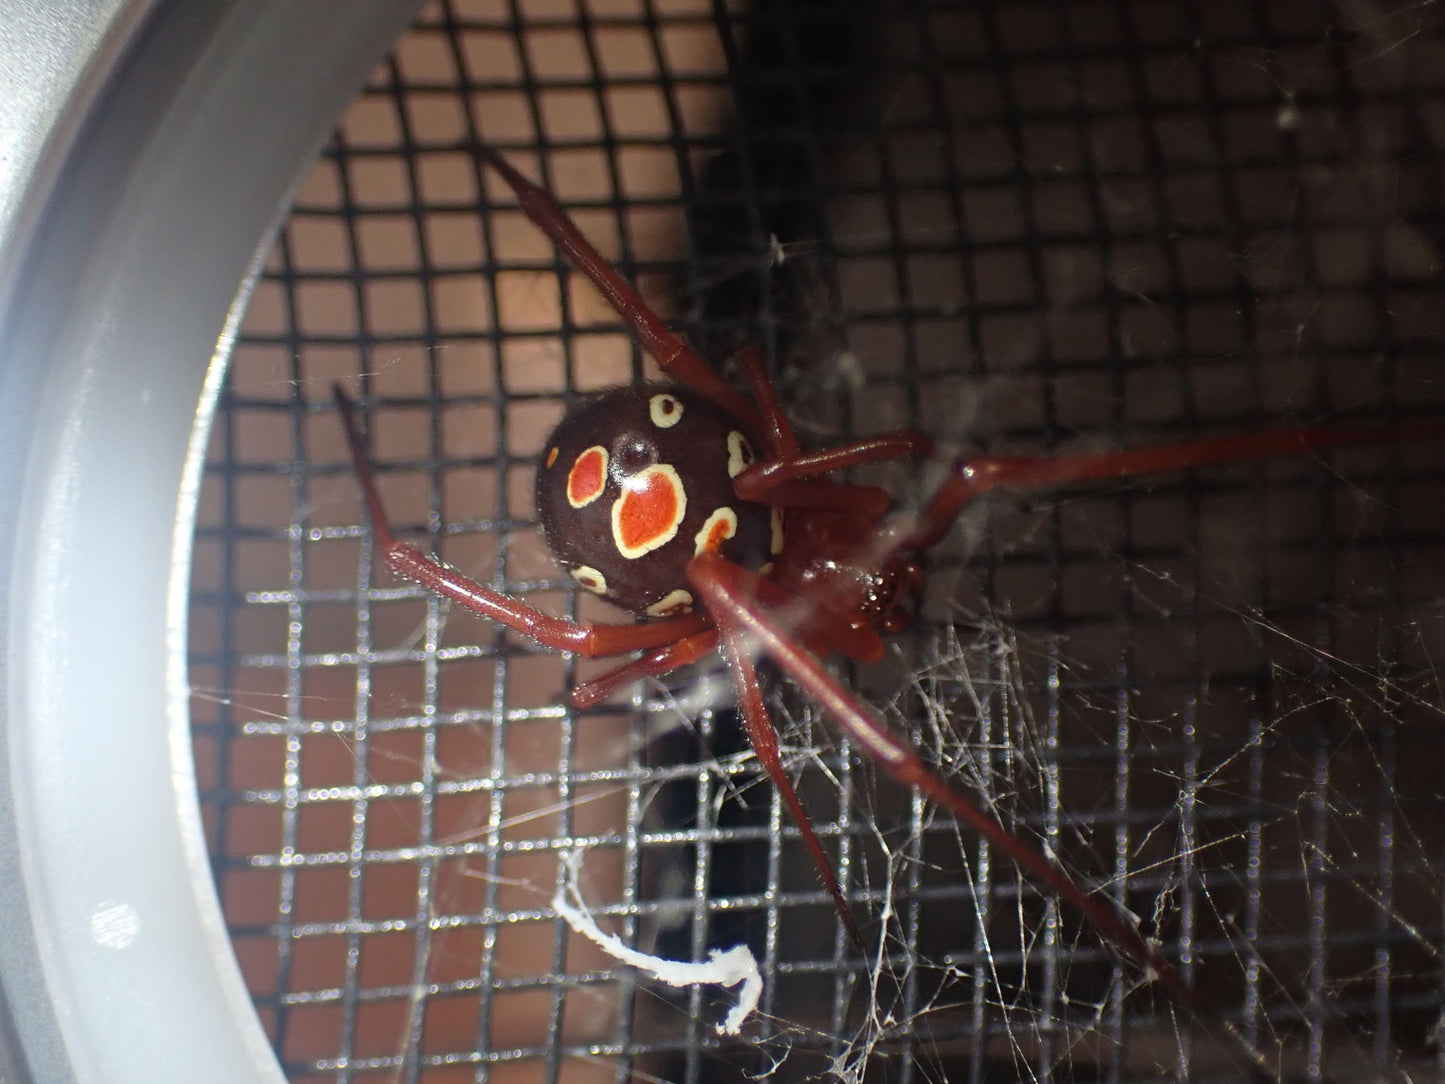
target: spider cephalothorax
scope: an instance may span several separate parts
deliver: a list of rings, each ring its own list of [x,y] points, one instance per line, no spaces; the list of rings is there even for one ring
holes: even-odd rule
[[[742,423],[705,397],[675,385],[648,384],[613,389],[574,406],[550,436],[538,467],[535,492],[537,512],[547,543],[560,564],[582,587],[642,616],[662,617],[691,612],[697,603],[686,580],[687,565],[697,554],[709,549],[750,570],[764,570],[782,546],[782,510],[738,498],[732,481],[756,461],[755,442],[743,431]]]

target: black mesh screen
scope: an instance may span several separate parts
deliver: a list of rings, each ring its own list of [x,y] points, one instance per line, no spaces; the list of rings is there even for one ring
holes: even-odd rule
[[[436,0],[375,74],[300,191],[247,310],[215,432],[197,537],[192,640],[198,770],[217,881],[256,1006],[293,1081],[870,1079],[1432,1079],[1441,1074],[1445,557],[1438,440],[991,501],[969,512],[931,558],[920,619],[878,666],[845,671],[850,687],[1013,829],[1132,914],[1194,984],[1209,1014],[1191,1015],[1001,857],[881,773],[776,672],[769,693],[787,762],[870,943],[866,958],[849,944],[782,805],[747,750],[721,669],[704,665],[585,713],[568,706],[569,687],[600,668],[538,648],[392,577],[378,564],[330,395],[336,381],[360,398],[388,508],[405,536],[477,579],[564,615],[613,617],[551,564],[535,527],[530,492],[544,436],[577,395],[652,373],[608,310],[462,147],[483,138],[550,190],[657,310],[715,358],[758,344],[799,429],[816,444],[902,426],[922,429],[940,445],[938,463],[859,471],[910,503],[931,490],[956,451],[1072,453],[1284,424],[1390,422],[1444,415],[1445,33],[1433,6],[1275,2],[1062,4]],[[763,1001],[735,1039],[716,1033],[737,992],[661,985],[570,932],[550,904],[576,846],[587,905],[603,928],[652,956],[702,961],[710,948],[748,944],[762,968]]]

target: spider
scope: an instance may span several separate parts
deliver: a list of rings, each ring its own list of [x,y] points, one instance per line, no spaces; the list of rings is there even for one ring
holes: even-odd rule
[[[1204,1013],[1193,987],[1136,924],[1106,897],[1087,891],[1035,846],[1011,833],[965,791],[943,778],[823,665],[834,654],[864,665],[883,658],[883,634],[904,630],[921,584],[920,555],[940,541],[963,508],[990,490],[1025,491],[1293,455],[1342,446],[1445,437],[1445,421],[1348,428],[1283,428],[1071,457],[985,455],[957,459],[943,485],[917,512],[898,512],[884,489],[839,483],[828,475],[861,464],[931,455],[932,442],[917,432],[897,431],[817,451],[804,451],[755,350],[736,358],[748,395],[733,388],[660,319],[584,237],[554,198],[485,145],[473,152],[509,184],[526,215],[601,292],[670,382],[623,386],[583,400],[569,411],[546,442],[535,491],[538,518],[555,559],[581,586],[645,620],[625,623],[579,623],[553,616],[471,579],[395,538],[380,499],[353,404],[339,387],[335,397],[379,549],[391,571],[555,650],[589,657],[632,656],[571,692],[574,705],[589,707],[636,678],[664,675],[721,649],[736,687],[742,718],[760,764],[780,791],[850,939],[861,949],[865,943],[851,907],[783,765],[754,662],[763,655],[807,692],[835,724],[899,784],[917,789],[1010,857],[1026,874],[1081,914],[1122,956],[1156,978],[1186,1006]]]

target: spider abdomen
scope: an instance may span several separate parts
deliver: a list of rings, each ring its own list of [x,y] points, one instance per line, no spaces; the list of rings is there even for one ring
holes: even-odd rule
[[[583,401],[566,415],[548,439],[536,479],[536,507],[546,540],[557,561],[586,589],[640,615],[662,617],[690,611],[695,603],[686,581],[687,564],[707,547],[752,570],[766,565],[781,547],[781,517],[766,506],[738,499],[732,480],[755,460],[754,445],[735,418],[707,398],[676,386],[648,384],[614,389]]]

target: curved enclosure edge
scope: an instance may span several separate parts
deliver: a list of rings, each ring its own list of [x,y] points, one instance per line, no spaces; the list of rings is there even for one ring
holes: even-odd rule
[[[187,757],[172,758],[172,733],[188,725],[166,682],[185,661],[172,649],[185,635],[167,628],[167,586],[186,555],[172,552],[182,471],[204,377],[234,298],[300,170],[413,9],[382,1],[332,6],[267,2],[159,4],[96,99],[53,191],[33,195],[45,203],[3,330],[8,414],[30,435],[13,463],[16,522],[6,580],[6,794],[5,861],[24,876],[23,922],[8,922],[3,932],[8,1001],[27,1005],[15,1022],[20,1070],[42,1080],[255,1080],[276,1073],[221,929],[203,847]],[[22,992],[8,984],[27,977],[36,981]]]

